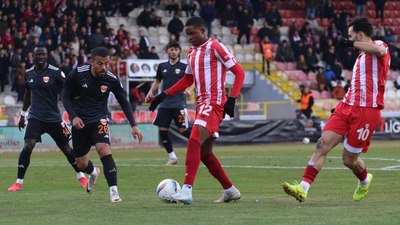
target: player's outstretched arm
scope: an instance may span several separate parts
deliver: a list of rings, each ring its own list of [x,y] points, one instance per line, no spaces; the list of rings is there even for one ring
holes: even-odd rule
[[[181,79],[174,85],[165,91],[155,96],[148,109],[151,111],[154,111],[161,102],[168,96],[170,96],[182,91],[186,88],[192,85],[194,80],[193,79],[193,75],[185,73],[182,79]]]

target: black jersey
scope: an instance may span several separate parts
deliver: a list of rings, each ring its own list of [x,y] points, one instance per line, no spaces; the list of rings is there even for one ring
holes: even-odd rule
[[[25,76],[27,91],[31,91],[31,102],[28,119],[33,118],[45,122],[61,122],[62,120],[59,108],[58,107],[58,96],[61,92],[63,88],[65,81],[65,74],[58,68],[49,64],[44,71],[40,72],[35,70],[34,66],[26,70]]]
[[[126,94],[119,80],[112,72],[108,71],[104,77],[94,77],[91,73],[91,65],[82,65],[84,66],[79,66],[70,73],[67,77],[63,94],[63,102],[66,109],[69,114],[71,120],[77,116],[86,124],[95,123],[104,118],[109,118],[109,113],[107,105],[108,101],[109,93],[112,92],[120,104],[132,127],[135,125],[133,114],[126,96]]]
[[[160,81],[163,80],[162,91],[166,90],[172,86],[180,80],[183,76],[187,65],[179,61],[173,65],[168,62],[160,63],[157,70],[156,79]],[[185,96],[183,92],[180,92],[174,95],[166,97],[164,101],[160,104],[159,108],[177,108],[179,109],[186,108],[186,100]]]

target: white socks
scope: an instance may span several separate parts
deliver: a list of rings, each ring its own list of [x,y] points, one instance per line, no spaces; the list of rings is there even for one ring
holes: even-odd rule
[[[367,176],[365,180],[361,181],[359,181],[360,185],[362,186],[366,186],[369,182],[369,176]]]
[[[177,159],[177,157],[174,151],[170,152],[172,153],[168,153],[170,159]]]
[[[23,183],[23,179],[21,179],[17,178],[16,183],[18,183],[22,185]]]
[[[79,172],[76,174],[77,176],[78,181],[80,178],[85,177],[85,174],[83,172]]]
[[[310,184],[304,181],[301,181],[300,186],[303,187],[303,188],[307,193],[310,187]]]

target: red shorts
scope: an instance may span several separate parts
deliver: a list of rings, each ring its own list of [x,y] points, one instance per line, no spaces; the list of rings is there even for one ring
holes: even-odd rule
[[[222,105],[212,104],[200,104],[202,105],[197,105],[196,110],[196,118],[194,124],[196,124],[204,127],[213,135],[217,132],[220,124],[222,122],[224,109]]]
[[[381,113],[379,108],[374,108],[354,106],[350,106],[341,102],[338,105],[325,126],[324,131],[328,130],[344,136],[344,146],[347,151],[354,153],[367,152],[370,142],[371,137],[381,118]]]

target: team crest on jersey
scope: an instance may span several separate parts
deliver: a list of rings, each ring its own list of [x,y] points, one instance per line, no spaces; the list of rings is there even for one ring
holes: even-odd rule
[[[100,119],[100,123],[103,125],[107,125],[107,119]]]
[[[175,68],[175,73],[178,74],[179,74],[181,70],[178,68],[176,70]]]
[[[46,84],[47,82],[48,84],[49,78],[48,76],[44,76],[43,79],[43,80]]]
[[[109,86],[103,85],[100,87],[101,92],[104,93],[107,91],[108,87]]]

